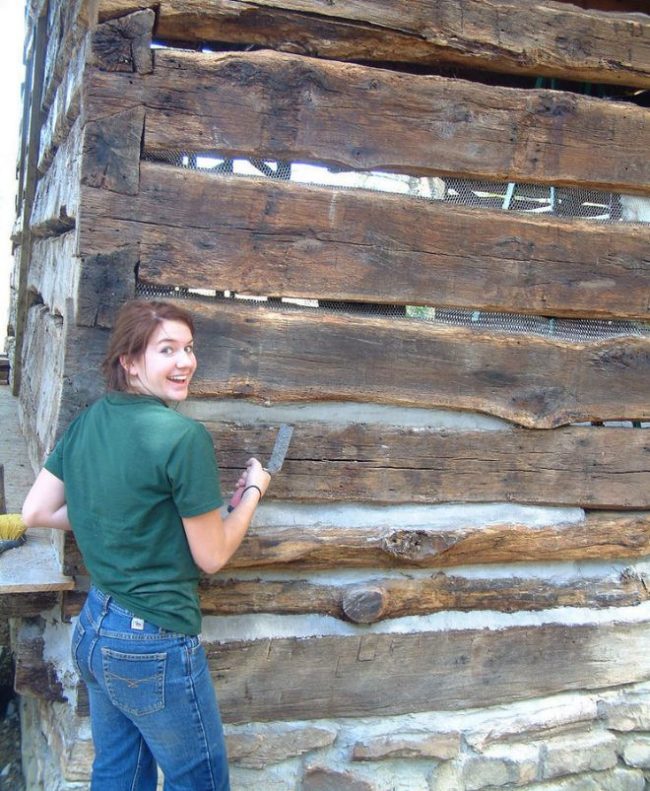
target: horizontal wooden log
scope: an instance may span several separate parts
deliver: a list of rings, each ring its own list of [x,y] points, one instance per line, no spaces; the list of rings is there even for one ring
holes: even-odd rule
[[[91,118],[102,117],[130,107],[146,107],[144,153],[165,156],[170,152],[187,151],[325,164],[356,170],[384,170],[422,175],[452,175],[495,180],[584,187],[642,193],[650,190],[650,164],[646,155],[650,142],[645,108],[555,91],[501,88],[438,77],[409,75],[386,70],[269,52],[215,54],[159,50],[152,75],[121,75],[96,71],[88,75],[84,105]]]
[[[571,690],[588,690],[646,681],[650,676],[650,654],[647,650],[650,626],[646,623],[567,626],[560,624],[515,627],[498,630],[468,630],[394,634],[373,633],[361,635],[284,638],[206,645],[209,664],[216,683],[222,716],[226,722],[238,723],[254,721],[390,715],[421,711],[460,710],[545,696]]]
[[[645,16],[625,16],[612,20],[607,14],[560,6],[551,2],[518,2],[507,0],[486,4],[477,0],[426,0],[422,2],[338,2],[262,0],[255,2],[220,2],[216,0],[164,0],[155,3],[158,13],[157,36],[163,39],[202,43],[208,41],[255,45],[337,59],[371,61],[391,61],[435,65],[444,63],[508,73],[560,77],[576,81],[615,82],[642,87],[650,85],[649,22]],[[99,13],[106,18],[154,3],[133,0],[102,0]],[[634,1],[618,5],[620,11],[648,10]]]
[[[62,318],[51,313],[46,306],[37,304],[29,308],[25,328],[25,343],[23,353],[24,366],[21,387],[21,417],[30,428],[26,438],[29,444],[30,458],[44,459],[47,448],[53,448],[52,442],[59,406],[58,401],[64,369],[65,345],[65,335]]]
[[[76,255],[76,233],[74,229],[55,237],[37,238],[33,240],[30,266],[28,274],[27,287],[30,293],[38,296],[38,300],[48,306],[51,313],[60,316],[65,314],[66,301],[76,292],[77,288],[80,260]]]
[[[201,339],[200,364],[192,386],[196,396],[244,397],[275,401],[343,400],[484,411],[529,427],[549,428],[576,421],[628,419],[647,420],[650,416],[647,394],[650,386],[650,337],[622,336],[591,343],[574,343],[546,337],[482,331],[415,320],[393,320],[379,317],[292,309],[268,309],[235,301],[193,302],[190,306],[197,320],[197,337]]]
[[[97,7],[95,3],[89,3],[84,0],[68,0],[60,3],[49,3],[47,10],[47,44],[44,75],[43,106],[49,108],[58,87],[64,79],[70,63],[74,61],[76,53],[88,31],[96,20]]]
[[[373,623],[384,619],[429,614],[448,610],[461,611],[486,610],[501,612],[535,611],[557,607],[592,607],[633,606],[647,600],[650,595],[643,579],[633,574],[626,574],[614,580],[575,579],[560,583],[528,579],[470,579],[438,573],[428,579],[378,578],[365,582],[336,585],[300,580],[275,581],[271,580],[205,579],[200,587],[201,607],[203,614],[224,615],[255,613],[300,614],[317,613],[357,623]]]
[[[268,496],[283,499],[366,501],[380,503],[492,502],[499,501],[605,508],[643,509],[650,507],[650,434],[647,430],[618,427],[571,427],[550,431],[444,431],[359,424],[336,428],[321,424],[297,424],[281,473],[275,476]],[[251,454],[266,460],[270,454],[276,431],[261,426],[207,422],[208,428],[212,431],[226,489],[234,483]]]
[[[59,601],[59,591],[40,591],[38,592],[12,593],[3,593],[0,597],[0,618],[6,619],[11,618],[21,618],[37,616],[44,612],[51,610]]]
[[[56,89],[45,120],[40,132],[40,140],[38,152],[38,168],[41,173],[46,173],[58,148],[65,143],[80,112],[81,91],[87,54],[87,37],[81,41],[61,81]]]
[[[490,630],[469,629],[403,634],[380,634],[266,639],[206,644],[206,650],[219,697],[220,709],[225,722],[235,724],[256,721],[334,718],[348,716],[382,716],[428,711],[448,711],[495,705],[576,690],[597,689],[648,680],[650,673],[647,644],[650,633],[647,623],[567,626],[560,624]],[[77,689],[77,714],[88,716],[88,704],[84,686]]]
[[[199,589],[200,602],[203,615],[238,615],[256,613],[270,613],[287,615],[320,614],[357,623],[374,623],[385,619],[430,614],[443,611],[494,611],[501,612],[536,611],[558,607],[589,607],[593,608],[633,606],[650,599],[646,580],[628,571],[615,579],[590,579],[583,577],[557,582],[526,578],[473,579],[437,573],[427,578],[377,578],[367,581],[337,585],[304,580],[239,579],[235,577],[203,577]],[[79,613],[85,599],[85,592],[65,592],[64,597],[64,613],[69,618]]]
[[[270,567],[309,569],[348,568],[443,568],[479,564],[505,564],[523,562],[552,562],[637,559],[650,554],[650,513],[625,514],[589,512],[583,522],[540,526],[512,523],[502,523],[436,528],[408,527],[380,524],[358,527],[342,525],[282,526],[265,524],[262,511],[260,520],[249,531],[242,544],[227,566],[229,571]],[[65,534],[64,573],[71,575],[88,575],[72,534]]]
[[[440,201],[422,201],[387,193],[311,187],[298,184],[220,176],[145,162],[141,163],[138,193],[129,198],[106,191],[86,188],[82,191],[84,211],[78,240],[82,254],[91,255],[130,243],[139,244],[139,280],[151,284],[325,300],[444,306],[556,316],[647,319],[650,314],[650,226],[623,223],[605,225],[576,220],[537,217],[459,207]]]
[[[650,517],[648,513],[623,514],[617,513],[605,514],[590,512],[584,522],[541,526],[506,523],[433,529],[406,527],[379,524],[361,528],[320,525],[316,527],[266,526],[263,522],[250,530],[239,550],[229,563],[229,569],[295,565],[301,568],[372,567],[433,567],[446,568],[473,564],[625,559],[642,557],[650,552]]]
[[[74,227],[79,208],[79,195],[81,164],[82,119],[78,116],[66,140],[58,149],[47,171],[37,182],[34,200],[29,222],[31,232],[34,236],[47,237],[65,233]]]

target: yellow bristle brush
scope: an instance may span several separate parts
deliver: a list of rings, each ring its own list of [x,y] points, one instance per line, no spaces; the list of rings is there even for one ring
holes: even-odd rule
[[[20,514],[0,514],[0,541],[17,541],[24,537],[26,531],[26,527]]]

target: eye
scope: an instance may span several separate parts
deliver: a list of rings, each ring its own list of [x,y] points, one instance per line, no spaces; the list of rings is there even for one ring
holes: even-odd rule
[[[193,345],[187,345],[184,350],[186,354],[190,355],[194,354],[194,349]]]
[[[169,355],[173,353],[173,348],[170,346],[165,346],[160,348],[160,353],[164,355]]]

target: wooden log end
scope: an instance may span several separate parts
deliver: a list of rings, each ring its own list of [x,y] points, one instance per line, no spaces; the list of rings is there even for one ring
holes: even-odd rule
[[[101,188],[122,194],[135,195],[139,189],[139,172],[140,150],[144,121],[144,109],[140,107],[133,107],[119,113],[87,124],[84,131],[82,177],[80,182],[89,186]]]
[[[364,586],[347,591],[344,595],[341,602],[342,609],[344,614],[347,619],[355,623],[372,623],[380,620],[386,608],[387,602],[385,592],[379,588],[375,587],[366,587]]]
[[[151,41],[155,15],[152,9],[146,9],[101,24],[96,27],[92,37],[90,61],[93,65],[104,71],[135,73],[151,73],[153,69],[153,60],[151,48]]]

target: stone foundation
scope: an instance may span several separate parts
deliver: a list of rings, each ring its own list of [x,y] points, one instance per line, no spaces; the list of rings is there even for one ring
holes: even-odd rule
[[[492,791],[496,789],[521,789],[525,791],[644,791],[650,778],[650,683],[599,693],[571,693],[483,710],[432,713],[392,717],[226,726],[233,791],[260,789],[267,791]],[[60,704],[51,705],[26,698],[22,699],[23,757],[28,791],[80,791],[88,789],[92,750],[88,721],[74,716],[70,707]]]

